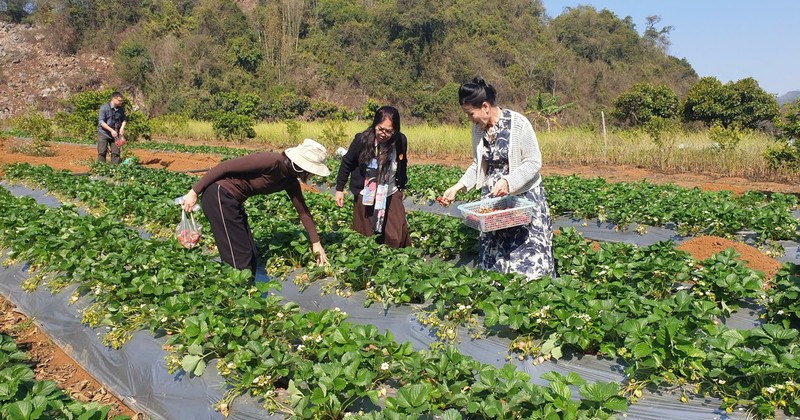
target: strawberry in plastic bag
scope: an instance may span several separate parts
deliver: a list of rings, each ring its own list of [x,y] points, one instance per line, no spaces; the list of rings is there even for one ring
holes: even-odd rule
[[[189,213],[188,218],[185,211],[182,211],[182,215],[180,223],[176,227],[175,236],[180,245],[185,248],[190,249],[197,245],[201,236],[200,231],[200,225],[194,221],[193,213]]]
[[[124,136],[120,135],[115,140],[115,144],[117,147],[121,147],[126,144],[126,140]]]

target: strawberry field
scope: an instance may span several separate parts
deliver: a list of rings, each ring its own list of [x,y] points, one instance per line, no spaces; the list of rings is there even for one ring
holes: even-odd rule
[[[562,228],[553,240],[559,277],[533,281],[473,268],[478,234],[459,219],[439,214],[452,210],[429,204],[461,175],[460,169],[434,165],[411,166],[408,196],[415,201],[408,216],[414,247],[398,250],[380,246],[349,229],[352,207],[337,208],[326,188],[333,179],[316,179],[322,193],[305,193],[332,264],[314,267],[309,244],[286,195],[250,198],[246,205],[264,269],[253,286],[246,285],[247,275],[216,262],[212,239],[206,234],[195,249],[185,250],[173,237],[181,213],[171,199],[183,194],[193,182],[193,176],[135,166],[93,166],[90,177],[44,167],[18,164],[5,168],[3,184],[26,186],[23,193],[0,189],[0,240],[7,270],[22,264],[26,274],[16,285],[27,292],[62,295],[84,328],[97,334],[111,357],[144,333],[161,344],[164,374],[178,383],[219,376],[219,396],[208,409],[217,415],[242,418],[246,403],[279,417],[318,418],[405,418],[430,413],[443,418],[648,418],[669,412],[695,419],[734,413],[766,418],[800,411],[799,278],[796,264],[786,263],[765,289],[763,273],[748,268],[732,249],[698,261],[668,240],[642,245],[619,242],[589,243],[577,227]],[[736,239],[746,232],[754,245],[777,252],[782,244],[797,242],[796,197],[754,192],[738,195],[646,183],[612,183],[569,176],[551,176],[544,179],[551,211],[558,220],[609,223],[615,232],[645,235],[648,229],[668,229],[678,236],[712,235]],[[28,197],[34,189],[46,191],[65,205],[53,208]],[[137,408],[155,417],[170,417],[139,400]]]

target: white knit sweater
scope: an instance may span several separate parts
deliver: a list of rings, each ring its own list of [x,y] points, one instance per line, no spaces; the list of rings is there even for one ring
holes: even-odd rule
[[[509,174],[503,177],[508,182],[510,195],[516,195],[523,194],[541,182],[540,170],[542,165],[542,158],[535,133],[528,119],[523,115],[511,110],[511,134],[509,144]],[[473,124],[472,131],[472,143],[473,161],[459,181],[468,189],[474,188],[478,189],[483,186],[485,175],[488,169],[488,165],[482,161],[484,150],[482,138],[486,130]]]

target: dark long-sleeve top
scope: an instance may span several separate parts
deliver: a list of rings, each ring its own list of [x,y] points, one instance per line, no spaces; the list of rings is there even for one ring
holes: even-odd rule
[[[234,198],[240,202],[244,202],[249,197],[261,194],[268,194],[280,191],[286,191],[312,243],[320,241],[311,215],[306,205],[299,181],[283,153],[265,152],[260,152],[222,162],[211,169],[195,183],[192,188],[198,195],[203,193],[207,187],[216,182],[226,190]]]
[[[344,187],[350,177],[350,190],[356,197],[363,188],[365,182],[367,162],[359,163],[359,157],[362,151],[365,146],[362,140],[362,133],[358,133],[355,137],[348,149],[347,153],[343,156],[336,179],[336,191],[344,191]],[[395,183],[398,189],[402,190],[406,188],[407,180],[407,139],[405,135],[400,133],[400,137],[396,142],[396,153],[397,169],[395,175]]]
[[[112,107],[111,103],[105,103],[100,108],[98,114],[98,118],[97,131],[103,138],[112,139],[112,137],[108,131],[100,125],[105,122],[109,126],[115,130],[119,131],[121,125],[126,119],[124,110],[121,106],[116,108]]]

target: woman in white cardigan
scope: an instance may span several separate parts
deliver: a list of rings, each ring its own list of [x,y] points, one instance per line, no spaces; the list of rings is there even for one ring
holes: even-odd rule
[[[494,196],[516,195],[537,203],[530,224],[480,234],[478,263],[480,267],[506,273],[513,272],[520,273],[532,280],[548,275],[555,276],[555,265],[552,249],[552,223],[540,174],[542,159],[535,133],[528,119],[523,115],[496,105],[496,90],[479,77],[471,82],[461,85],[459,91],[459,102],[472,124],[472,147],[473,161],[459,181],[443,193],[442,198],[446,203],[452,202],[458,192],[472,188],[480,189],[482,199]]]

